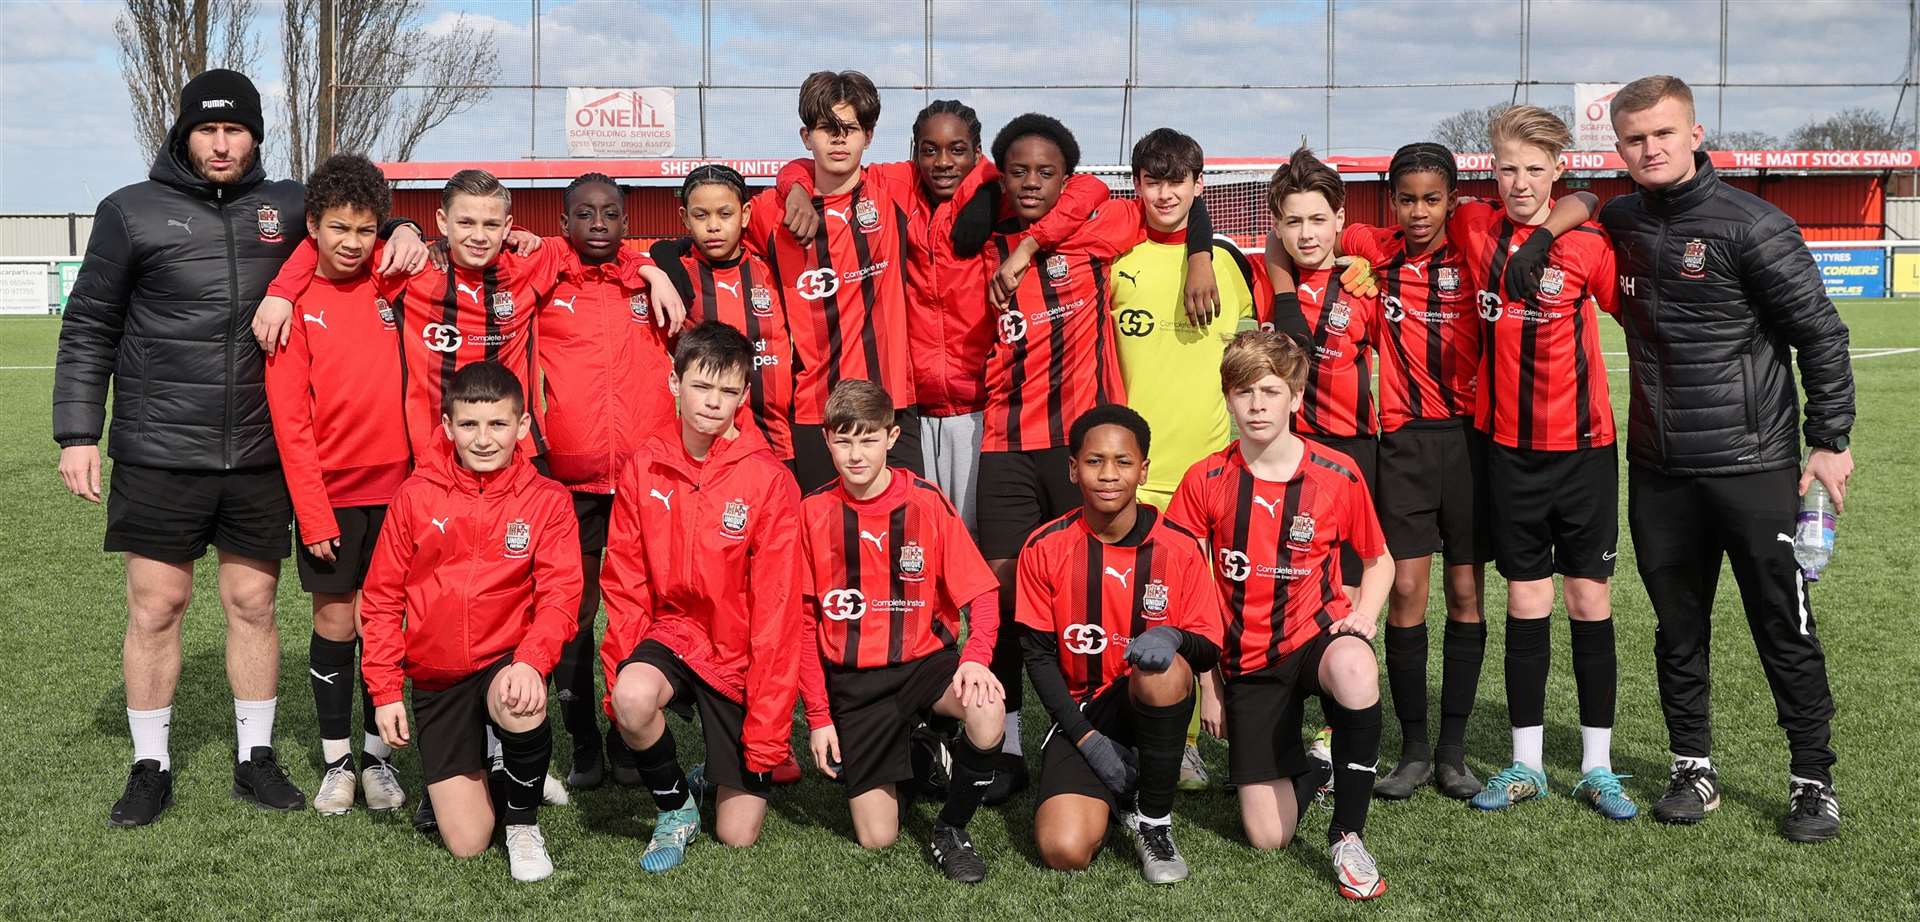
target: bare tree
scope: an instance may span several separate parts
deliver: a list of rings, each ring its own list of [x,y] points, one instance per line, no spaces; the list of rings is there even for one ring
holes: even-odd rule
[[[1709,134],[1705,140],[1704,147],[1710,150],[1732,151],[1737,150],[1764,150],[1781,149],[1782,143],[1778,137],[1763,131],[1740,130]]]
[[[291,175],[301,177],[333,150],[373,153],[377,147],[385,158],[407,160],[427,133],[451,117],[481,104],[488,94],[484,86],[499,76],[499,65],[493,35],[477,30],[460,15],[447,29],[430,33],[421,19],[421,0],[286,0],[282,25],[286,120]],[[403,90],[395,88],[404,84],[427,88]]]
[[[1849,108],[1823,119],[1809,121],[1792,132],[1787,139],[1788,148],[1799,150],[1868,150],[1905,149],[1914,146],[1915,134],[1911,123],[1897,124],[1880,111],[1862,108]]]
[[[1430,133],[1430,140],[1444,145],[1456,152],[1483,152],[1489,150],[1488,124],[1510,106],[1506,104],[1497,104],[1481,108],[1464,110],[1442,119],[1436,123]],[[1543,106],[1571,127],[1573,118],[1571,105]]]
[[[136,131],[150,154],[157,155],[177,114],[179,91],[192,77],[212,67],[223,67],[249,74],[258,57],[258,43],[248,34],[256,0],[126,0],[126,7],[115,23],[123,73],[130,95]]]

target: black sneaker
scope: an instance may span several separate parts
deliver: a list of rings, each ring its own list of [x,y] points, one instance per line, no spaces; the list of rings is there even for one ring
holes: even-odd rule
[[[1030,779],[1029,772],[1023,756],[1002,752],[996,765],[992,782],[987,787],[981,802],[988,806],[996,806],[1004,803],[1028,787]]]
[[[108,819],[108,826],[124,828],[144,826],[154,822],[172,802],[172,776],[170,771],[160,769],[158,760],[142,759],[132,765],[122,797],[114,804]]]
[[[1839,834],[1840,814],[1834,787],[1815,781],[1796,780],[1791,783],[1789,809],[1782,823],[1782,832],[1788,840],[1798,843],[1816,843],[1831,840]]]
[[[936,822],[929,846],[933,862],[949,880],[970,884],[983,882],[987,875],[987,865],[977,853],[966,831],[943,823]]]
[[[1429,760],[1401,761],[1388,775],[1376,782],[1373,789],[1374,796],[1386,800],[1406,800],[1432,779],[1433,765]]]
[[[411,820],[413,828],[418,832],[424,835],[436,835],[438,830],[437,817],[434,810],[431,799],[427,792],[423,790],[419,798],[419,802]]]
[[[1670,781],[1664,793],[1653,805],[1653,815],[1657,821],[1669,824],[1694,824],[1702,821],[1707,813],[1720,805],[1720,797],[1716,772],[1711,768],[1688,763],[1675,765],[1670,772]]]
[[[591,790],[599,787],[604,781],[606,775],[603,750],[597,739],[583,745],[576,743],[573,749],[572,767],[566,779],[566,787],[572,790]]]
[[[252,747],[249,760],[235,764],[232,796],[265,809],[284,810],[297,810],[306,807],[306,798],[303,792],[292,784],[286,772],[280,765],[273,749],[265,746]]]
[[[609,729],[606,735],[605,756],[613,781],[622,787],[640,787],[643,783],[637,764],[636,756],[626,744],[617,729]]]
[[[1463,760],[1451,761],[1443,757],[1434,764],[1434,783],[1437,790],[1444,796],[1458,800],[1468,800],[1482,791],[1483,785],[1480,779],[1467,770]]]

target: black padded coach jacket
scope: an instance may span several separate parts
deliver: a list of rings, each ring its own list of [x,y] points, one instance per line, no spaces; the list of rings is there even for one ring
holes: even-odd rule
[[[264,357],[249,331],[253,313],[280,265],[305,234],[302,184],[292,181],[267,181],[259,160],[239,182],[218,186],[195,174],[187,157],[184,136],[176,127],[145,181],[119,189],[101,202],[61,327],[53,395],[53,434],[61,447],[96,443],[102,436],[109,379],[114,383],[113,421],[108,453],[119,462],[177,470],[208,471],[271,466],[278,463],[264,388]]]
[[[1696,176],[1670,190],[1642,190],[1607,201],[1599,220],[1613,240],[1618,259],[1619,319],[1626,331],[1631,368],[1628,460],[1676,476],[1732,475],[1796,467],[1799,463],[1799,398],[1790,362],[1795,352],[1807,393],[1805,437],[1819,445],[1849,434],[1855,415],[1848,331],[1824,291],[1823,281],[1796,224],[1777,207],[1720,181],[1705,153],[1696,152]]]

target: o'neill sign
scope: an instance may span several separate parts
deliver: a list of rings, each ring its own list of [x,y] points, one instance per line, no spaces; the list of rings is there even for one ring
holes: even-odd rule
[[[569,87],[567,97],[565,128],[569,155],[575,157],[631,158],[670,156],[674,150],[674,89],[663,87],[620,89]]]

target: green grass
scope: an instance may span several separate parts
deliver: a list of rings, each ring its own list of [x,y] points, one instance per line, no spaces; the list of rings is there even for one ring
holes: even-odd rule
[[[0,405],[13,406],[0,452],[0,598],[7,622],[0,663],[5,682],[6,886],[0,918],[63,916],[94,918],[338,917],[357,914],[483,918],[717,917],[722,918],[1328,918],[1920,918],[1920,847],[1907,772],[1920,761],[1920,736],[1909,708],[1920,667],[1920,638],[1912,630],[1913,523],[1919,522],[1920,352],[1859,359],[1856,479],[1833,567],[1814,593],[1839,709],[1833,733],[1846,826],[1835,844],[1793,847],[1775,833],[1784,805],[1786,752],[1729,574],[1723,576],[1716,614],[1715,758],[1726,794],[1723,808],[1696,829],[1607,823],[1563,795],[1577,778],[1578,740],[1565,629],[1557,626],[1546,757],[1556,796],[1505,815],[1480,815],[1426,791],[1408,803],[1375,806],[1368,835],[1392,890],[1373,906],[1349,907],[1334,895],[1322,845],[1327,813],[1312,814],[1296,846],[1271,855],[1244,846],[1233,801],[1217,789],[1178,801],[1178,837],[1195,871],[1186,885],[1157,890],[1142,883],[1129,855],[1112,848],[1084,875],[1040,870],[1030,844],[1031,802],[981,812],[973,832],[994,874],[986,885],[964,890],[940,881],[919,853],[932,808],[920,806],[901,845],[874,855],[855,847],[840,791],[815,777],[779,794],[760,845],[735,852],[702,840],[681,870],[653,879],[636,868],[653,808],[644,792],[608,788],[542,814],[558,874],[539,886],[514,885],[500,853],[458,862],[396,817],[267,814],[228,799],[232,707],[223,674],[222,617],[207,566],[185,624],[185,661],[173,731],[177,803],[153,828],[109,831],[103,817],[120,790],[129,753],[118,655],[124,619],[121,561],[100,552],[103,510],[67,496],[58,481],[48,422],[49,368],[0,369]],[[1653,617],[1630,560],[1623,510],[1620,578],[1615,593],[1621,666],[1616,760],[1644,808],[1663,785],[1667,751],[1652,666]],[[317,748],[305,669],[308,606],[289,570],[281,588],[284,650],[277,743],[303,789],[317,787]],[[1492,633],[1469,750],[1475,771],[1497,767],[1507,757],[1500,630]],[[1844,307],[1856,350],[1920,346],[1914,302],[1867,302]],[[57,332],[54,319],[0,320],[0,366],[51,366]],[[1027,750],[1036,753],[1045,718],[1029,706]],[[1224,749],[1204,743],[1211,769],[1224,774]],[[1614,374],[1614,401],[1624,424],[1624,374]],[[1389,716],[1385,763],[1398,748],[1397,729]],[[1488,612],[1502,612],[1502,590],[1491,585]],[[417,761],[400,757],[411,788]],[[1623,348],[1610,324],[1608,351]]]

